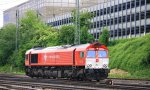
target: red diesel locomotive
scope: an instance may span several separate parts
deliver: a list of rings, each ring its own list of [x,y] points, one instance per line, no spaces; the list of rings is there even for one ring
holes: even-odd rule
[[[94,42],[96,43],[89,44],[85,44],[73,46],[59,46],[43,48],[34,48],[27,51],[25,55],[26,55],[25,62],[25,71],[28,76],[32,77],[55,78],[66,78],[84,80],[93,80],[93,79],[98,81],[98,80],[107,78],[109,71],[108,63],[109,65],[108,51],[107,47],[98,42]]]

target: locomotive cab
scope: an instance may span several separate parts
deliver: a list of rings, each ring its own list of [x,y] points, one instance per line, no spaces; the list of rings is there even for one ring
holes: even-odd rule
[[[108,66],[109,62],[108,51],[107,47],[99,43],[95,43],[97,44],[94,44],[91,46],[87,48],[86,52],[85,65],[85,69],[88,76],[88,77],[91,76],[95,77],[94,79],[98,80],[107,78],[108,76],[109,71],[110,71]]]
[[[108,54],[107,50],[106,50],[102,48],[92,48],[88,50],[87,49],[86,63],[85,68],[88,69],[108,69],[108,65],[109,61]]]

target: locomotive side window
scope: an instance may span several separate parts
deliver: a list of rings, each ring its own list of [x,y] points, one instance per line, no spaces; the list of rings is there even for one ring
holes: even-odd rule
[[[107,57],[107,52],[105,50],[101,50],[99,51],[98,52],[98,56],[102,58]]]
[[[96,56],[96,51],[92,50],[88,50],[90,51],[87,51],[87,57],[91,58],[95,58]]]
[[[25,59],[27,60],[28,59],[28,55],[25,55]]]
[[[84,56],[84,52],[80,52],[80,58],[83,58]]]
[[[31,63],[38,63],[38,54],[31,54]]]

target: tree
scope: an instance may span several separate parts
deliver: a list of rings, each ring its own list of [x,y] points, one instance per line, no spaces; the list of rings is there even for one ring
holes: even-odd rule
[[[89,27],[91,23],[91,19],[93,15],[94,14],[92,14],[89,12],[85,12],[81,11],[80,14],[80,27],[86,26],[89,30]],[[71,14],[72,14],[73,18],[72,17],[72,22],[76,23],[76,9],[74,9]]]
[[[75,26],[73,25],[69,25],[67,26],[62,26],[59,31],[59,41],[57,41],[61,44],[73,44],[74,42],[74,34]]]
[[[32,47],[35,46],[45,46],[50,45],[51,42],[53,46],[54,45],[55,45],[57,41],[56,40],[58,35],[57,31],[53,28],[43,23],[39,17],[37,17],[36,12],[32,11],[28,11],[25,16],[25,17],[22,18],[20,24],[21,22],[21,30],[20,28],[21,36],[21,44],[28,43],[32,43]]]
[[[85,26],[84,25],[81,29],[82,36],[81,37],[81,43],[83,44],[88,43],[94,40],[94,38],[90,33],[89,35],[88,28]]]
[[[9,24],[5,26],[0,30],[0,65],[4,65],[8,63],[8,60],[10,56],[13,52],[15,49],[15,41],[16,37],[15,39],[16,33],[16,26],[13,24]]]
[[[109,41],[109,32],[107,27],[104,27],[102,31],[102,33],[99,38],[99,40],[102,44],[107,45],[108,45]]]
[[[94,37],[87,31],[91,28],[89,27],[91,24],[91,19],[93,15],[94,14],[92,14],[89,12],[80,12],[80,43],[83,44],[93,41],[94,41]],[[75,23],[76,23],[76,10],[74,10],[72,12],[72,16],[75,17],[71,20]]]
[[[27,11],[24,17],[21,19],[20,24],[21,25],[20,30],[20,42],[22,45],[26,43],[31,41],[35,36],[38,31],[39,30],[44,29],[46,26],[41,22],[40,17],[39,19],[34,11]]]
[[[53,28],[49,26],[47,26],[44,22],[43,23],[39,17],[38,18],[35,11],[27,11],[25,15],[21,20],[19,23],[20,23],[19,32],[20,37],[19,38],[19,48],[17,52],[17,58],[15,52],[17,51],[14,51],[14,53],[11,57],[10,59],[13,61],[15,61],[15,66],[23,69],[24,63],[24,55],[26,51],[27,50],[32,48],[36,46],[38,46],[45,47],[50,45],[53,46],[51,45],[56,45],[57,43],[58,32]]]
[[[24,58],[25,52],[29,49],[30,49],[35,46],[44,46],[42,47],[50,46],[58,44],[57,42],[58,40],[58,30],[55,29],[49,26],[48,26],[42,22],[40,18],[38,17],[37,16],[35,11],[27,11],[23,18],[21,20],[20,18],[19,25],[20,25],[18,30],[19,36],[18,38],[19,44],[18,50],[15,50],[16,34],[16,26],[11,24],[5,26],[1,29],[0,30],[0,65],[3,66],[1,65],[12,64],[10,65],[14,67],[12,68],[16,68],[23,69],[24,67]]]

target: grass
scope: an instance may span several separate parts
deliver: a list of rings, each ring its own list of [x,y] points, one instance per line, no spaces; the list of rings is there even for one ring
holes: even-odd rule
[[[127,77],[138,78],[143,78],[150,79],[150,34],[147,35],[142,37],[137,38],[127,39],[112,41],[111,40],[109,48],[110,62],[110,68],[113,69],[119,69],[124,70],[130,73],[131,74],[127,75]],[[111,77],[114,77],[114,74],[110,74]],[[119,77],[117,74],[116,77]]]
[[[0,73],[4,73],[13,74],[24,74],[26,73],[22,70],[20,70],[20,69],[15,67],[15,68],[10,65],[4,65],[6,66],[1,66],[0,69]]]
[[[130,78],[131,76],[131,74],[123,70],[117,69],[112,69],[109,74],[109,78]]]
[[[150,80],[150,78],[148,74],[150,73],[146,73],[150,71],[148,69],[140,71],[136,71],[135,73],[131,73],[120,69],[112,69],[110,73],[109,72],[109,77],[107,78],[115,78],[128,79],[139,79]],[[148,75],[145,75],[146,74]]]

